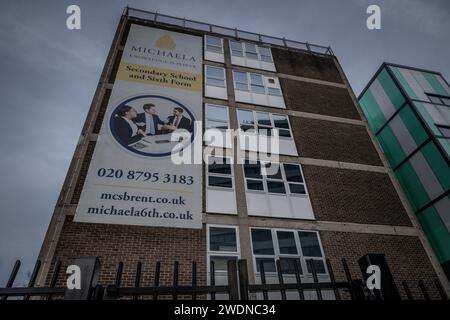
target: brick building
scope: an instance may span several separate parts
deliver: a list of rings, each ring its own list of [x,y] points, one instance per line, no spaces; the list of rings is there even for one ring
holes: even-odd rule
[[[180,262],[180,284],[190,284],[191,261],[197,261],[199,283],[207,283],[210,260],[214,260],[220,283],[220,275],[229,259],[247,259],[250,281],[258,282],[259,263],[263,262],[268,275],[275,270],[275,259],[280,259],[285,272],[289,273],[294,259],[300,262],[305,282],[311,278],[305,259],[314,259],[321,280],[328,277],[324,259],[329,257],[339,280],[344,277],[340,263],[341,258],[346,258],[351,271],[356,278],[362,277],[357,260],[366,253],[384,253],[399,288],[401,281],[423,280],[429,287],[437,278],[448,288],[440,266],[375,139],[357,106],[357,101],[338,61],[329,48],[261,35],[127,8],[120,21],[90,109],[39,256],[44,263],[38,280],[40,284],[48,282],[57,259],[66,267],[75,256],[98,256],[103,264],[99,282],[106,285],[114,281],[116,267],[119,261],[124,262],[123,284],[132,285],[137,261],[143,261],[143,283],[151,283],[155,261],[161,261],[161,285],[170,285],[173,261]],[[73,221],[117,74],[129,31],[133,24],[198,36],[203,39],[203,106],[205,127],[242,129],[241,141],[247,129],[280,129],[280,171],[271,176],[260,175],[261,163],[239,163],[237,148],[244,149],[245,158],[253,151],[237,143],[232,149],[234,161],[231,165],[203,165],[202,202],[202,229],[83,223]],[[418,295],[417,289],[413,288],[413,294]],[[224,149],[230,145],[218,145]]]

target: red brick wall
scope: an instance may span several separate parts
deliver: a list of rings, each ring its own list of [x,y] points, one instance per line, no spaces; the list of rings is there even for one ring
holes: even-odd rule
[[[304,118],[298,117],[290,117],[290,121],[292,126],[298,152],[300,156],[318,159],[338,161],[381,166],[382,163],[380,159],[365,127],[353,124],[339,123],[330,121]]]
[[[272,53],[276,67],[278,72],[298,76],[333,82],[344,83],[335,64],[333,58],[288,50],[272,48]]]
[[[389,178],[388,174],[382,173],[324,167],[319,166],[303,165],[303,170],[315,216],[317,220],[369,224],[395,225],[404,226],[411,226],[411,222]]]
[[[361,120],[360,116],[346,88],[335,87],[331,86],[301,81],[280,78],[280,83],[283,93],[287,109],[291,110],[318,114],[330,116]]]
[[[72,222],[72,217],[67,217],[55,252],[53,264],[60,259],[62,263],[58,284],[64,284],[66,279],[65,270],[75,257],[83,257],[88,256],[99,257],[101,263],[100,284],[105,285],[114,284],[118,262],[124,262],[122,285],[134,285],[136,267],[138,261],[142,261],[142,268],[141,285],[153,285],[154,272],[156,261],[161,261],[160,286],[172,285],[173,277],[173,265],[175,261],[179,261],[179,285],[191,285],[192,260],[197,262],[197,274],[198,284],[206,284],[206,236],[205,229],[187,229],[133,226],[104,224],[76,223]],[[51,277],[53,265],[47,278],[48,283]]]
[[[401,283],[403,281],[407,281],[414,298],[422,300],[422,296],[416,281],[423,280],[428,291],[433,299],[440,299],[433,282],[437,279],[431,264],[418,238],[407,236],[396,236],[373,234],[352,233],[324,231],[320,232],[322,242],[326,257],[330,259],[337,280],[345,281],[345,276],[341,262],[342,257],[346,259],[351,273],[354,279],[362,279],[362,274],[357,260],[364,255],[370,253],[381,253],[385,254],[387,262],[392,273],[397,286],[403,299],[407,299]]]

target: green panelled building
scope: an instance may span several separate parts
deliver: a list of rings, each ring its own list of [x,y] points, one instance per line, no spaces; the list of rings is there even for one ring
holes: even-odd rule
[[[360,106],[363,112],[403,190],[448,278],[450,279],[450,163],[450,86],[440,73],[388,63],[384,63],[362,92],[359,98]]]

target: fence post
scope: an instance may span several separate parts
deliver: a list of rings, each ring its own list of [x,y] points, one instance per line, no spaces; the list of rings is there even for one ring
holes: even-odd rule
[[[79,267],[81,272],[80,277],[81,277],[80,282],[81,284],[80,289],[66,289],[64,299],[67,300],[89,300],[92,296],[93,291],[97,285],[100,269],[100,260],[96,257],[89,257],[85,258],[75,258],[71,265],[75,265]]]
[[[244,259],[239,259],[238,262],[238,268],[239,282],[240,296],[240,300],[247,300],[249,299],[248,294],[248,285],[249,281],[248,278],[247,261]]]
[[[20,260],[16,260],[14,266],[7,283],[6,288],[11,288],[14,282],[21,264]],[[6,300],[8,296],[6,295],[1,298],[2,300]]]
[[[379,267],[381,273],[380,278],[382,284],[380,289],[374,289],[372,290],[377,298],[377,300],[401,300],[400,294],[391,272],[386,258],[384,254],[366,254],[358,260],[359,265],[363,276],[364,280],[367,280],[369,276],[366,272],[367,268],[371,265],[375,265]]]
[[[236,261],[234,260],[229,260],[227,263],[228,277],[229,293],[229,299],[232,300],[238,300],[239,298],[239,290],[238,281],[237,270]]]

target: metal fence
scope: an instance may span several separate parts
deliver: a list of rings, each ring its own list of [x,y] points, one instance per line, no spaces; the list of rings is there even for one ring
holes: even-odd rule
[[[265,43],[272,45],[304,50],[314,53],[333,56],[334,54],[330,46],[325,46],[303,42],[251,32],[241,30],[234,28],[225,27],[184,18],[180,18],[155,12],[147,11],[130,7],[126,7],[124,11],[124,15],[129,17],[165,24],[196,30],[229,37],[233,37],[237,39],[247,40]]]
[[[270,292],[276,292],[280,294],[281,300],[287,300],[287,292],[297,292],[299,300],[306,300],[304,292],[315,292],[315,300],[324,300],[323,291],[331,291],[335,300],[347,299],[352,300],[383,300],[377,292],[368,290],[361,279],[354,279],[351,274],[345,258],[340,261],[345,275],[345,281],[337,281],[330,260],[326,260],[328,272],[327,281],[320,281],[313,260],[307,261],[309,269],[312,275],[312,282],[302,282],[302,276],[299,264],[294,262],[294,272],[288,272],[296,278],[294,283],[286,283],[280,259],[276,261],[276,275],[278,279],[277,283],[268,283],[263,262],[259,266],[259,284],[250,284],[249,279],[246,260],[241,259],[228,261],[226,274],[228,283],[224,285],[216,285],[216,275],[215,266],[213,260],[210,265],[208,285],[198,285],[197,263],[192,261],[190,285],[179,285],[180,265],[178,261],[173,263],[172,284],[168,286],[160,286],[161,268],[161,262],[155,262],[153,284],[149,286],[142,286],[142,263],[138,262],[135,270],[133,286],[122,285],[122,277],[124,265],[121,261],[117,267],[114,283],[104,286],[99,284],[92,278],[87,285],[81,288],[79,297],[90,300],[141,299],[151,299],[156,300],[160,298],[171,299],[203,299],[216,300],[216,294],[226,294],[229,300],[248,300],[255,299],[257,294],[264,300],[268,300]],[[65,287],[56,287],[61,269],[61,261],[55,262],[49,285],[44,287],[35,287],[35,282],[41,266],[41,262],[37,261],[32,273],[27,287],[14,287],[14,282],[20,267],[21,262],[16,260],[5,288],[0,288],[0,296],[3,301],[11,297],[21,298],[27,300],[33,297],[40,299],[73,299],[73,295],[68,295],[69,290]],[[417,286],[421,293],[423,300],[430,300],[431,296],[423,281],[403,281],[402,285],[407,299],[412,301],[411,285]],[[434,284],[441,300],[448,300],[447,294],[437,279]],[[101,265],[98,263],[92,272],[99,273]]]

